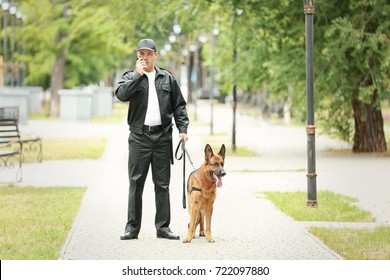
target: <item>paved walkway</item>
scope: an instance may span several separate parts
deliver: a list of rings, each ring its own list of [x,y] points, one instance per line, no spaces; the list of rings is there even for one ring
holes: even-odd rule
[[[24,164],[23,169],[23,185],[45,186],[68,185],[77,186],[88,185],[88,189],[72,230],[61,253],[61,259],[118,260],[123,259],[192,260],[261,260],[304,260],[341,259],[338,255],[307,232],[306,224],[296,222],[279,211],[266,199],[256,196],[256,192],[268,190],[277,191],[306,191],[306,136],[304,128],[288,127],[268,124],[257,119],[238,115],[237,124],[237,144],[259,151],[263,156],[252,158],[232,157],[228,151],[226,161],[226,174],[223,187],[218,190],[213,219],[213,233],[216,243],[210,244],[203,238],[196,238],[189,244],[184,244],[180,241],[161,240],[155,237],[154,218],[155,211],[153,187],[149,176],[145,187],[143,213],[143,224],[138,240],[122,241],[118,238],[123,232],[126,220],[128,187],[127,172],[127,142],[128,132],[126,124],[74,124],[32,121],[22,129],[34,131],[45,137],[56,137],[109,136],[109,143],[102,160],[62,161],[49,161],[38,164]],[[379,223],[390,223],[390,189],[388,185],[390,177],[390,159],[370,156],[325,156],[320,153],[322,149],[346,147],[347,145],[319,135],[316,140],[317,150],[317,188],[333,190],[359,199],[359,206],[372,212]],[[182,162],[176,162],[172,169],[171,196],[172,230],[183,238],[186,233],[188,218],[187,210],[182,208]],[[206,126],[194,126],[189,129],[190,138],[187,147],[196,167],[202,163],[204,144],[210,129]],[[214,133],[231,133],[231,110],[228,106],[214,106]],[[198,105],[198,117],[206,121],[210,114],[208,106]],[[187,163],[189,173],[193,168]]]

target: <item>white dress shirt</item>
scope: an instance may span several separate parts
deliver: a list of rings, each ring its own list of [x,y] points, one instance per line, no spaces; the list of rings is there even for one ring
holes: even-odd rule
[[[161,120],[161,119],[159,103],[155,85],[155,78],[156,72],[155,70],[152,72],[143,72],[147,75],[149,84],[148,101],[148,105],[144,124],[150,126],[162,125]]]

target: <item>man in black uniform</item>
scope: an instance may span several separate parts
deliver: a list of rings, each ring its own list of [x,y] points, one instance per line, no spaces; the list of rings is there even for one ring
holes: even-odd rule
[[[189,121],[186,109],[186,103],[176,80],[171,73],[154,65],[157,58],[157,47],[152,39],[143,39],[138,42],[136,69],[125,73],[117,85],[115,95],[120,101],[129,102],[128,116],[127,120],[130,128],[129,145],[128,173],[129,177],[128,218],[124,235],[121,236],[121,240],[137,239],[141,228],[142,210],[142,197],[146,176],[151,165],[152,171],[152,177],[154,184],[156,209],[155,224],[158,238],[179,240],[179,236],[173,234],[169,227],[170,221],[170,204],[169,191],[171,162],[173,164],[172,145],[172,118],[174,118],[181,140],[188,141],[187,130]]]

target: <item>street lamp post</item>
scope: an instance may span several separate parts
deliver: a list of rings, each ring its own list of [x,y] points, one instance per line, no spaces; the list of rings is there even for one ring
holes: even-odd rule
[[[314,42],[313,29],[314,7],[314,0],[304,0],[304,6],[306,33],[306,82],[307,114],[307,126],[306,130],[307,134],[307,165],[308,169],[307,178],[307,207],[317,207],[316,173],[315,150],[315,133],[314,110]]]
[[[215,85],[214,84],[214,68],[213,61],[214,57],[215,41],[215,37],[219,35],[219,29],[215,28],[214,28],[211,33],[210,48],[210,83],[209,88],[210,86],[209,92],[209,96],[211,107],[210,114],[210,135],[214,135],[214,113],[213,106],[214,106],[213,102]]]
[[[26,63],[24,62],[19,62],[19,86],[24,86],[25,84],[25,78],[27,74]],[[25,57],[26,55],[27,49],[26,40],[23,36],[19,42],[19,54],[20,54]],[[20,21],[20,27],[23,28],[24,26],[25,15],[18,11],[16,15],[17,19],[21,20]]]
[[[189,47],[189,56],[188,75],[188,99],[189,103],[193,102],[194,106],[194,120],[197,121],[197,98],[198,97],[194,96],[193,91],[194,86],[193,85],[193,80],[194,60],[194,55],[196,51],[196,47],[197,48],[195,44],[191,44]]]
[[[207,36],[202,33],[198,36],[198,46],[197,51],[198,49],[197,56],[197,64],[198,68],[197,73],[197,88],[201,90],[201,91],[203,95],[204,84],[205,86],[204,80],[203,61],[202,57],[202,53],[204,49],[203,47],[205,43],[206,43],[208,39]]]
[[[16,75],[17,77],[15,82],[17,86],[22,86],[23,84],[22,75],[22,71],[23,63],[20,61],[19,60],[16,64]],[[23,14],[19,11],[18,10],[15,16],[16,16],[16,26],[23,27],[23,20],[22,22]],[[22,41],[24,40],[19,40],[17,44],[16,45],[16,51],[20,56],[22,53],[23,44]]]
[[[237,99],[237,86],[236,75],[232,73],[234,82],[233,83],[233,101],[232,105],[233,113],[233,119],[232,138],[232,150],[235,154],[236,150],[236,121]],[[234,72],[236,67],[237,61],[237,39],[236,20],[237,16],[239,16],[243,13],[243,9],[238,9],[235,4],[234,8],[233,25],[232,31],[233,29],[233,67],[232,72]]]
[[[237,99],[237,87],[236,82],[234,77],[233,92],[233,101],[232,105],[233,113],[233,118],[232,137],[232,150],[235,154],[236,150],[236,119]],[[235,42],[233,52],[233,65],[236,65],[237,56],[236,43],[236,39],[235,37],[234,42]]]
[[[13,3],[12,2],[9,8],[9,11],[11,19],[11,24],[10,53],[10,85],[13,86],[14,86],[16,68],[15,67],[14,53],[15,51],[15,20],[17,9],[17,5]]]
[[[8,46],[7,29],[8,21],[7,12],[10,6],[9,2],[3,0],[1,3],[1,7],[4,12],[3,15],[3,26],[4,30],[3,47],[3,71],[4,79],[3,77],[4,85],[4,86],[7,85],[7,81],[8,77],[7,72],[8,71],[7,66],[8,61],[7,52],[8,52],[7,47]]]
[[[174,23],[172,30],[173,30],[173,33],[176,39],[175,42],[177,42],[177,47],[175,60],[176,62],[177,73],[178,73],[177,77],[180,83],[181,83],[183,78],[182,71],[183,53],[181,43],[181,35],[180,37],[181,31],[181,27],[178,22],[179,21],[175,20]]]

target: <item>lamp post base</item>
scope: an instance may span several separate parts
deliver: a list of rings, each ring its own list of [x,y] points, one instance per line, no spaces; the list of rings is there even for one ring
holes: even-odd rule
[[[318,207],[318,203],[317,200],[307,200],[307,207],[312,208],[316,208]]]

